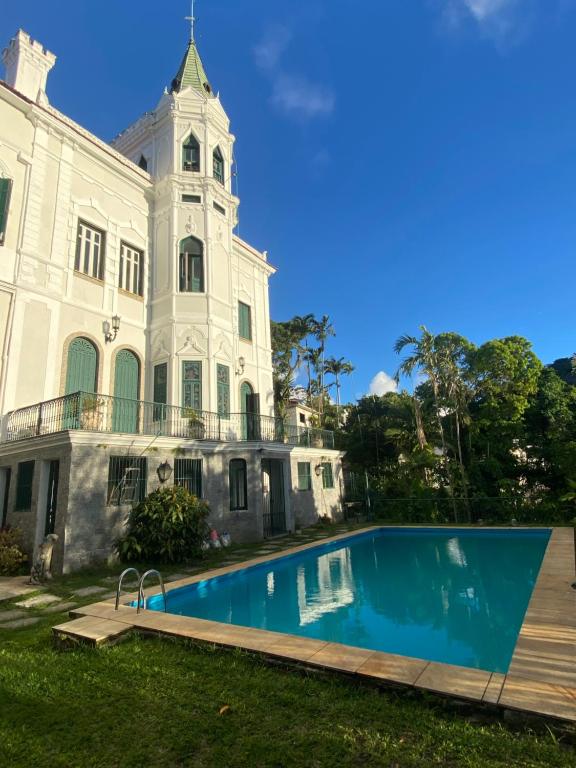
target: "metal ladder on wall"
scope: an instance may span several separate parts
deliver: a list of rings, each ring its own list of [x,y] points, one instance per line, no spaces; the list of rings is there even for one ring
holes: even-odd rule
[[[141,577],[138,570],[132,566],[123,571],[119,578],[117,589],[115,605],[115,610],[118,610],[123,579],[127,574],[132,572],[136,573],[138,580],[137,614],[139,614],[141,607],[146,611],[146,600],[144,592],[144,582],[147,576],[152,575],[157,575],[159,580],[163,596],[164,612],[167,612],[167,600],[164,582],[161,573],[154,569],[148,569]]]

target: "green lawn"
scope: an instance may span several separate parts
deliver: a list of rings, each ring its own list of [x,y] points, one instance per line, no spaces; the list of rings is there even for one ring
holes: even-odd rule
[[[561,736],[542,726],[536,730],[508,728],[490,714],[464,709],[437,698],[406,692],[379,691],[332,676],[291,671],[269,665],[250,655],[155,638],[134,638],[117,646],[95,650],[84,648],[66,652],[53,649],[49,627],[64,618],[57,614],[31,629],[0,632],[0,767],[107,767],[138,768],[193,766],[197,768],[323,766],[378,766],[406,768],[410,766],[520,766],[573,767],[576,763],[572,734]]]

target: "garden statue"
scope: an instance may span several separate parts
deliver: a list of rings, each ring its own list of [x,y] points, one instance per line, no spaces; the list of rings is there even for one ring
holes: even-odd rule
[[[51,570],[51,564],[53,549],[59,537],[55,534],[48,534],[45,537],[36,554],[31,571],[30,580],[30,584],[40,584],[52,578]]]

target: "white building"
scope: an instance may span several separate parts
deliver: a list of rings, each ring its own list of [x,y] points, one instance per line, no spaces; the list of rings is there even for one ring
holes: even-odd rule
[[[45,82],[57,58],[20,30],[3,53],[7,79],[0,82],[0,409],[3,419],[0,467],[1,522],[22,528],[29,551],[51,530],[58,534],[57,568],[69,570],[110,554],[113,539],[122,531],[129,494],[139,499],[158,484],[157,467],[168,462],[174,471],[169,482],[180,482],[210,502],[213,525],[243,539],[256,539],[315,521],[318,515],[339,514],[341,463],[329,434],[274,419],[268,281],[275,271],[265,255],[234,235],[239,200],[232,193],[233,139],[225,111],[208,81],[194,41],[190,41],[176,76],[155,107],[108,145],[49,105]]]

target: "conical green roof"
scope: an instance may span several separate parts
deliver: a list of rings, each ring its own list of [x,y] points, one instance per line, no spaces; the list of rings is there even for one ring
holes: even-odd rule
[[[171,91],[179,93],[185,88],[190,87],[202,93],[212,95],[212,90],[207,77],[194,40],[190,40],[188,47],[176,76],[172,82]]]

